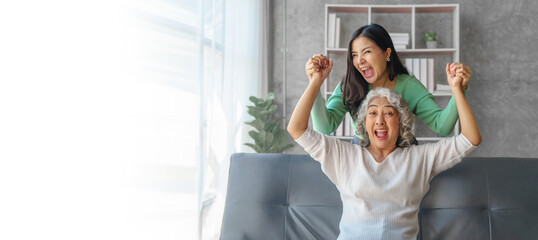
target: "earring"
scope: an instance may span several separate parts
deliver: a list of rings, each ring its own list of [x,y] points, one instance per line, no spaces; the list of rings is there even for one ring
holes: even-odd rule
[[[387,60],[387,62],[390,62],[390,56]]]

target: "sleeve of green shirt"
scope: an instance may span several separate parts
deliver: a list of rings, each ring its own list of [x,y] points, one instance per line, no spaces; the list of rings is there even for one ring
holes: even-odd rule
[[[414,77],[407,75],[399,75],[398,80],[404,82],[401,93],[404,98],[408,103],[411,111],[427,125],[433,131],[443,136],[448,136],[452,131],[458,119],[458,113],[454,98],[452,97],[445,109],[441,109],[436,103],[432,94],[428,92],[426,88]]]
[[[448,136],[452,131],[458,119],[458,114],[454,98],[451,98],[445,109],[441,109],[436,103],[432,94],[428,92],[426,88],[421,84],[419,80],[412,76],[403,74],[398,76],[398,81],[400,82],[395,90],[401,93],[403,97],[408,103],[411,111],[427,125],[433,131],[443,136]],[[340,84],[334,90],[332,95],[328,100],[326,105],[322,94],[318,93],[311,112],[313,125],[314,130],[325,134],[329,134],[335,131],[342,121],[345,115],[349,110],[343,103]]]
[[[345,115],[349,110],[344,104],[342,98],[342,93],[340,89],[340,84],[334,90],[331,96],[328,100],[326,105],[324,99],[321,93],[319,92],[314,102],[313,107],[311,113],[313,126],[314,130],[326,134],[330,134],[336,130],[343,120]]]

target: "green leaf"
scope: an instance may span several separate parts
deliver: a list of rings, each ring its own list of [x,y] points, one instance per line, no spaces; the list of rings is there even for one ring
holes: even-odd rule
[[[257,119],[261,119],[259,120],[264,121],[270,116],[271,113],[267,112],[263,110],[261,110],[257,108],[249,108],[248,113]]]
[[[423,36],[423,41],[427,42],[428,41],[438,41],[438,36],[435,31],[430,30],[430,31],[425,32]]]
[[[273,115],[277,110],[277,105],[273,103],[275,97],[275,93],[268,93],[266,99],[259,98],[252,96],[248,99],[255,104],[252,106],[247,106],[247,110],[248,114],[254,117],[254,120],[244,122],[258,131],[249,131],[249,136],[254,140],[254,144],[250,143],[245,143],[245,145],[251,147],[257,152],[272,152],[279,153],[294,145],[289,144],[288,132],[282,129],[279,123],[284,118],[279,118],[273,119]]]
[[[261,108],[267,109],[272,103],[275,97],[273,93],[269,93],[266,99],[265,100],[261,99],[261,100],[258,104],[257,106]]]
[[[248,99],[255,104],[257,104],[263,101],[263,99],[252,96]]]
[[[269,92],[267,95],[266,100],[267,102],[268,100],[273,101],[275,98],[275,94],[273,92]]]
[[[257,153],[261,153],[261,151],[260,147],[254,144],[250,143],[245,143],[244,145],[248,146],[255,150]]]
[[[266,146],[268,148],[274,144],[273,142],[274,138],[274,135],[272,133],[264,131],[265,135],[264,142],[264,146]]]
[[[266,132],[264,131],[260,131],[258,135],[259,143],[256,144],[259,145],[261,147],[262,151],[262,152],[266,152],[267,147],[265,143],[266,136]]]
[[[263,101],[265,102],[259,104],[260,108],[267,109],[272,105],[273,105],[272,101]]]
[[[257,108],[265,110],[266,109],[267,109],[270,104],[269,104],[265,101],[261,101],[263,102],[259,102],[256,106]]]
[[[266,110],[272,113],[274,113],[277,109],[277,105],[273,104],[275,105],[272,105]]]
[[[273,133],[276,131],[273,129],[278,129],[279,127],[277,121],[278,120],[271,120],[273,121],[268,121],[265,125],[265,130]]]
[[[271,131],[274,133],[276,133],[278,131],[283,131],[286,135],[287,137],[287,132],[288,134],[287,130],[282,129],[280,125],[280,122],[282,118],[275,120],[275,124],[272,129]]]
[[[271,115],[277,110],[277,106],[276,105],[272,105],[269,109],[266,110],[262,110],[256,113],[257,114],[264,117],[260,117],[262,120],[267,121],[269,120],[270,115]]]
[[[294,144],[287,144],[287,145],[276,147],[275,150],[276,153],[281,153],[287,149],[294,146],[292,145]]]
[[[265,123],[259,119],[256,119],[250,122],[246,122],[246,124],[251,126],[255,128],[255,129],[259,131],[264,130],[265,126]]]
[[[248,132],[250,136],[250,138],[251,136],[253,140],[254,139],[256,145],[260,145],[261,143],[261,139],[262,139],[259,133],[255,131],[252,130]]]
[[[275,137],[276,141],[281,142],[288,142],[288,132],[282,129],[280,129],[276,132]]]
[[[275,142],[274,145],[271,146],[270,152],[280,153],[287,149],[288,148],[292,147],[293,145],[288,143],[287,138],[285,141],[281,142]]]

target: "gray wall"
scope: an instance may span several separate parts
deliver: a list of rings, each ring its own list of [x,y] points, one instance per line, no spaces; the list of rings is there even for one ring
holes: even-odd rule
[[[470,156],[493,156],[538,157],[538,79],[538,14],[538,1],[526,0],[503,1],[499,0],[472,0],[468,1],[445,1],[441,3],[460,3],[460,61],[470,66],[473,72],[467,97],[477,118],[483,138],[483,143]],[[425,1],[401,1],[373,0],[356,1],[344,0],[286,0],[286,28],[283,27],[284,14],[284,1],[271,1],[272,19],[272,78],[269,83],[269,91],[275,91],[277,98],[277,103],[282,112],[283,108],[283,34],[285,30],[287,43],[286,66],[286,119],[288,120],[302,92],[306,88],[308,81],[304,71],[304,64],[309,57],[316,53],[324,53],[324,7],[326,3],[341,4],[421,4]],[[305,153],[296,143],[294,148],[286,151],[290,153]]]

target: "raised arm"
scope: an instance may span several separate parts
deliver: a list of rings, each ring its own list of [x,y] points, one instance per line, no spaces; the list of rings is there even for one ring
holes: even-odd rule
[[[311,57],[305,66],[307,75],[309,78],[309,84],[301,97],[294,110],[290,119],[287,129],[291,136],[295,139],[301,137],[308,127],[308,122],[314,102],[322,84],[329,74],[333,65],[333,61],[320,54],[318,54]]]
[[[420,82],[420,81],[413,76],[409,76],[409,78],[402,82],[399,89],[395,88],[395,90],[401,93],[404,98],[409,104],[411,111],[419,118],[433,131],[442,136],[448,136],[452,131],[458,119],[458,111],[454,97],[451,97],[449,102],[444,109],[440,108],[436,102],[434,97]],[[461,69],[466,77],[463,81],[462,85],[464,90],[467,89],[467,85],[472,73],[468,67],[461,63],[455,63],[450,64],[451,71]]]
[[[461,132],[473,145],[478,146],[482,140],[480,132],[477,123],[469,105],[463,93],[463,89],[468,81],[470,76],[470,70],[466,65],[461,68],[452,68],[452,66],[447,63],[446,70],[447,78],[449,82],[457,107],[461,126]]]
[[[340,84],[334,90],[329,98],[326,103],[324,98],[320,92],[318,93],[311,112],[312,122],[314,130],[325,134],[329,134],[335,131],[342,122],[346,114],[349,110],[347,106],[345,106],[343,102],[342,93],[340,89]]]

